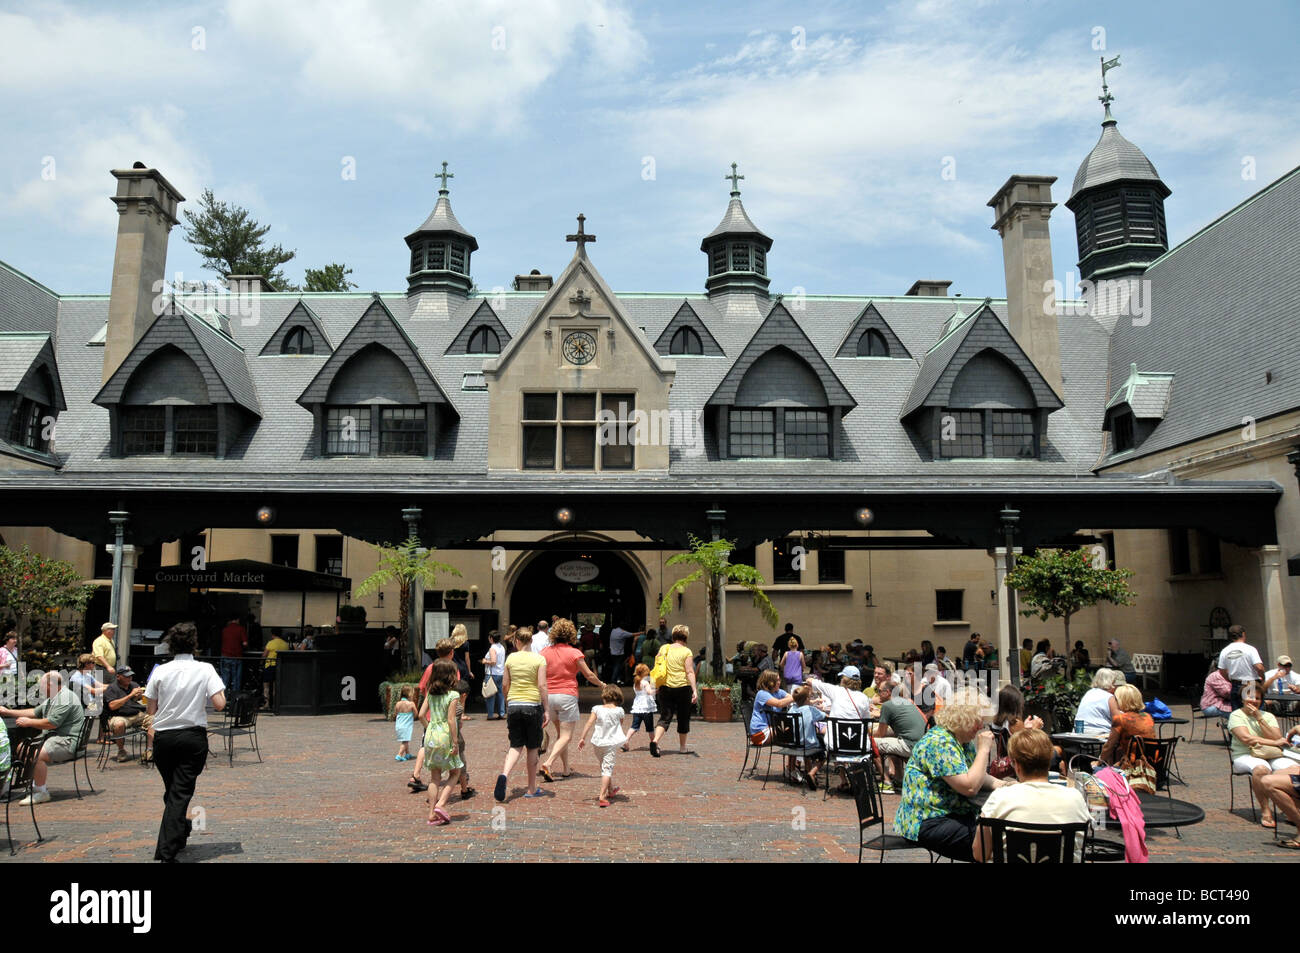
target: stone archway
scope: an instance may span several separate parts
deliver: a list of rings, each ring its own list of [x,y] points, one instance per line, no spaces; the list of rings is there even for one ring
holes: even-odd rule
[[[571,618],[577,623],[620,625],[635,632],[645,627],[647,611],[646,575],[643,567],[627,554],[609,550],[583,550],[581,539],[574,539],[572,549],[530,552],[506,581],[508,621],[518,625],[532,625],[555,614]],[[558,576],[555,570],[563,564],[579,564],[587,569],[570,566],[569,581]]]

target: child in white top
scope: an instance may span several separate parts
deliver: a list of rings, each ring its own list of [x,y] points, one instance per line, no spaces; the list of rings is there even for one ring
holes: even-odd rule
[[[622,709],[623,695],[620,686],[607,684],[602,692],[602,704],[594,707],[581,735],[578,746],[580,750],[586,745],[587,735],[591,735],[592,744],[601,760],[601,784],[599,798],[599,806],[604,809],[610,805],[610,799],[621,790],[613,784],[613,770],[616,750],[628,739],[621,724],[626,712]]]
[[[632,681],[635,687],[635,696],[631,711],[632,717],[632,725],[627,737],[627,742],[622,745],[622,751],[630,751],[632,738],[643,725],[648,735],[654,732],[654,715],[657,710],[655,695],[656,688],[650,675],[650,667],[644,664],[637,664]]]

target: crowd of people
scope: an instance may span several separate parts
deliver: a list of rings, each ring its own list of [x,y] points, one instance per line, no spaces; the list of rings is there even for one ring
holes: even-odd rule
[[[695,657],[687,645],[690,630],[682,624],[664,632],[666,625],[636,633],[615,627],[610,636],[610,658],[600,658],[592,641],[583,642],[591,628],[557,616],[533,626],[510,626],[503,637],[499,630],[489,633],[484,665],[483,691],[488,720],[506,721],[506,752],[492,789],[495,801],[504,803],[510,794],[510,777],[522,761],[525,799],[545,796],[539,783],[555,784],[574,774],[573,755],[591,745],[600,761],[601,782],[596,799],[600,807],[609,807],[620,790],[613,780],[617,752],[629,752],[636,733],[645,731],[651,757],[662,756],[660,744],[675,721],[679,753],[693,754],[688,745],[692,707],[698,702]],[[417,689],[405,694],[395,709],[399,760],[408,760],[413,732],[420,731],[420,747],[408,785],[413,792],[428,791],[429,823],[439,827],[451,822],[446,806],[454,785],[459,785],[461,799],[472,798],[462,725],[472,685],[465,626],[458,625],[434,647],[438,657],[427,668]],[[581,732],[576,731],[580,718],[579,679],[601,692],[601,702],[593,708]],[[627,727],[626,697],[620,682],[626,682],[633,692],[630,732]],[[422,778],[426,767],[432,773],[429,785]],[[601,663],[602,676],[591,663]]]

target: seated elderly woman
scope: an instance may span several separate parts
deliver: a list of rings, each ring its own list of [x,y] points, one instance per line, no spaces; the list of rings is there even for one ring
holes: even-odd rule
[[[1081,792],[1073,787],[1060,786],[1049,782],[1049,767],[1054,751],[1050,738],[1039,728],[1024,728],[1012,735],[1008,746],[1010,758],[1019,783],[991,792],[980,812],[981,817],[1040,824],[1090,822],[1091,815]],[[981,862],[993,855],[989,832],[986,828],[972,845],[973,860]],[[1082,843],[1075,848],[1081,855]]]
[[[942,856],[971,862],[976,823],[976,804],[971,800],[980,790],[1003,787],[1006,783],[992,778],[986,771],[993,742],[991,733],[983,728],[981,698],[975,689],[963,689],[954,695],[953,701],[935,713],[936,723],[913,748],[904,772],[902,799],[893,824],[896,833]]]
[[[1200,700],[1200,708],[1203,713],[1210,716],[1228,717],[1233,712],[1232,693],[1232,683],[1217,669],[1217,661],[1204,680],[1202,696]]]
[[[1275,717],[1259,707],[1260,685],[1259,681],[1246,681],[1241,684],[1241,707],[1231,713],[1227,721],[1234,774],[1249,774],[1253,790],[1261,805],[1261,825],[1272,830],[1276,825],[1273,808],[1274,800],[1262,782],[1274,771],[1289,770],[1296,763],[1282,754],[1286,741]]]
[[[1155,793],[1150,780],[1152,767],[1144,756],[1143,748],[1134,740],[1138,738],[1155,740],[1156,736],[1152,717],[1144,711],[1143,700],[1140,690],[1133,685],[1121,684],[1115,690],[1114,698],[1120,710],[1113,718],[1111,732],[1100,753],[1101,760],[1123,773],[1135,790]]]
[[[1125,680],[1121,672],[1107,668],[1099,668],[1092,678],[1092,687],[1082,696],[1075,715],[1075,722],[1083,722],[1083,732],[1099,734],[1110,732],[1113,720],[1120,710],[1114,696],[1117,686],[1125,684]]]
[[[818,693],[827,704],[826,712],[829,718],[864,720],[871,715],[871,701],[861,690],[860,672],[856,666],[848,665],[843,668],[837,685],[815,678],[809,678],[807,684]]]

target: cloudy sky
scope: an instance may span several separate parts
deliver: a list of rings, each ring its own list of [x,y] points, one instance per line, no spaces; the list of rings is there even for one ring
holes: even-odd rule
[[[1011,172],[1056,175],[1055,200],[1064,203],[1075,169],[1099,136],[1099,56],[1121,54],[1123,67],[1109,74],[1121,131],[1146,151],[1174,193],[1166,204],[1172,241],[1182,239],[1300,162],[1300,92],[1293,46],[1300,8],[1283,0],[1245,5],[1017,2],[825,3],[810,13],[803,4],[620,3],[613,0],[401,4],[361,0],[194,3],[68,4],[0,2],[0,259],[66,294],[108,291],[116,223],[109,170],[141,160],[163,172],[193,204],[204,188],[246,207],[298,256],[285,270],[301,283],[303,267],[345,261],[362,290],[403,290],[408,256],[402,238],[424,219],[436,199],[435,170],[449,161],[454,212],[480,243],[471,268],[480,289],[492,289],[533,268],[558,274],[573,249],[562,240],[581,210],[599,239],[592,258],[615,290],[701,291],[706,267],[698,244],[726,209],[728,165],[738,162],[747,211],[775,241],[769,261],[773,291],[899,295],[917,278],[948,278],[965,297],[1004,294],[1001,254],[987,201]],[[1062,206],[1053,214],[1054,261],[1063,282],[1076,262],[1072,215]],[[178,228],[172,234],[167,270],[207,278]]]

